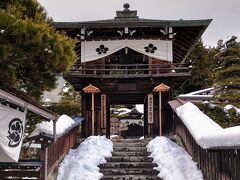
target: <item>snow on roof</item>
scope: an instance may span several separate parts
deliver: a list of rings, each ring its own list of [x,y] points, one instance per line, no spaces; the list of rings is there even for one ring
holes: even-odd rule
[[[104,136],[91,136],[86,139],[80,145],[77,149],[71,149],[62,162],[59,167],[57,180],[70,180],[74,179],[85,180],[93,180],[100,179],[103,175],[98,171],[100,170],[98,166],[101,164],[106,163],[105,157],[111,157],[111,153],[113,150],[113,145],[112,141],[108,139]]]
[[[225,44],[230,40],[232,40],[230,39],[234,36],[237,37],[236,41],[240,41],[240,35],[229,35],[228,37],[224,39],[222,43]]]
[[[144,108],[143,104],[136,104],[136,108],[138,112],[144,113]]]
[[[200,170],[198,170],[197,165],[192,159],[190,155],[181,147],[174,143],[172,141],[165,137],[156,137],[156,138],[150,141],[147,146],[147,150],[151,152],[150,156],[154,158],[153,162],[158,164],[158,167],[155,168],[161,172],[158,175],[160,178],[168,180],[194,180],[203,180],[203,176]]]
[[[85,120],[83,117],[76,115],[72,117],[73,120],[78,123],[79,122],[80,123],[84,120]]]
[[[28,147],[26,148],[30,147],[29,148],[37,149],[41,149],[41,144],[35,143],[25,142],[27,143],[23,144],[23,147]]]
[[[116,110],[121,113],[117,114],[119,115],[123,115],[128,113],[131,112],[131,109],[125,108],[120,108]]]
[[[204,93],[209,93],[215,89],[216,88],[211,87],[211,88],[202,89],[202,90],[195,91],[185,94],[181,94],[180,93],[179,98],[185,99],[198,100],[208,100],[213,98],[214,96],[211,94],[206,94]]]
[[[216,123],[201,111],[200,111],[198,107],[193,104],[189,102],[188,102],[183,105],[177,108],[176,111],[177,114],[188,129],[198,144],[203,148],[224,147],[236,146],[240,146],[240,126],[233,127],[224,129],[222,128]]]
[[[59,136],[65,133],[65,131],[71,127],[75,124],[75,121],[73,119],[66,115],[61,115],[58,119],[56,123],[56,135]],[[53,121],[48,121],[50,122],[44,121],[36,125],[36,127],[32,133],[31,132],[30,137],[38,135],[42,133],[48,134],[49,135],[53,135]]]
[[[199,94],[197,95],[204,93],[209,92],[215,89],[216,88],[210,87],[212,88],[201,89],[203,90],[194,91],[187,94],[192,95],[196,95]]]
[[[180,94],[178,97],[185,100],[209,100],[213,99],[214,96],[212,95],[193,95],[189,94],[191,95],[187,94]]]

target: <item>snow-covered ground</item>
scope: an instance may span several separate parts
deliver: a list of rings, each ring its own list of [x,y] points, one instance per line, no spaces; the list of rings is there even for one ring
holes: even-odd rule
[[[197,164],[193,161],[191,157],[184,149],[165,137],[156,137],[155,139],[151,140],[147,146],[147,150],[151,153],[151,157],[153,157],[153,162],[158,164],[158,167],[155,168],[161,172],[157,175],[161,178],[165,180],[203,180],[203,177],[201,171],[197,169]]]
[[[83,142],[82,142],[78,148],[73,150],[71,149],[64,159],[60,165],[57,180],[97,180],[101,178],[103,175],[98,171],[100,170],[98,166],[99,164],[106,163],[105,157],[111,157],[111,153],[113,150],[113,145],[112,141],[108,139],[104,136],[90,136]]]
[[[237,126],[223,129],[216,123],[199,109],[198,107],[193,104],[189,102],[188,102],[183,105],[177,108],[176,111],[177,114],[188,129],[191,134],[199,145],[203,148],[224,147],[236,146],[240,146],[240,126]]]
[[[61,115],[58,119],[56,123],[56,135],[58,136],[62,134],[74,124],[75,124],[75,121],[73,119],[66,115]],[[53,121],[48,121],[50,122],[44,121],[38,124],[37,124],[35,129],[31,134],[30,136],[34,136],[40,134],[40,133],[44,133],[49,135],[53,135]]]

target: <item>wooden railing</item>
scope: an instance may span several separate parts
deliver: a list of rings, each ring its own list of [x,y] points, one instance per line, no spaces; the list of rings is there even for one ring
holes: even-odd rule
[[[190,73],[191,69],[184,64],[174,64],[170,63],[172,64],[126,64],[128,65],[119,64],[93,65],[89,65],[83,64],[79,66],[71,68],[70,74],[77,74],[75,73],[82,75],[97,75],[110,76],[114,76],[129,75],[127,76],[136,75],[141,76],[147,75],[170,74],[175,75],[173,74],[186,73]]]
[[[50,144],[47,149],[48,153],[47,154],[48,157],[47,162],[48,168],[48,173],[52,171],[53,169],[57,167],[64,157],[76,142],[77,134],[78,127],[76,126],[58,139],[57,140],[55,143]],[[41,159],[44,159],[45,155],[45,151],[42,151],[41,154]]]
[[[204,179],[209,180],[239,180],[240,178],[240,147],[225,147],[206,149],[201,148],[196,142],[195,140],[178,116],[175,113],[174,117],[175,125],[175,130],[176,134],[180,137],[185,148],[192,157],[194,161],[198,163],[198,167],[202,172],[204,176]]]

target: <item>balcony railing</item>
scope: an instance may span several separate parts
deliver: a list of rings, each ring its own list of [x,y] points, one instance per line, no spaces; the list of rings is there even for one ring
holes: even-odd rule
[[[70,74],[80,75],[85,76],[93,75],[100,76],[111,76],[115,77],[124,76],[146,76],[153,75],[157,76],[166,75],[164,76],[190,75],[192,69],[184,64],[154,64],[129,64],[125,65],[119,64],[97,65],[86,65],[82,64],[81,66],[75,67],[72,68]]]

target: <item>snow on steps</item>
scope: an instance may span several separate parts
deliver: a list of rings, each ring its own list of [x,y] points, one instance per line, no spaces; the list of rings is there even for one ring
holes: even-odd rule
[[[112,157],[110,158],[106,158],[107,162],[108,163],[100,165],[100,172],[104,174],[105,175],[101,178],[104,180],[113,179],[136,180],[134,179],[141,180],[147,179],[151,180],[160,179],[157,175],[159,172],[153,168],[157,166],[156,164],[152,163],[153,158],[147,157],[150,155],[147,151],[146,146],[149,142],[145,140],[132,139],[128,139],[122,140],[119,139],[114,141]]]

